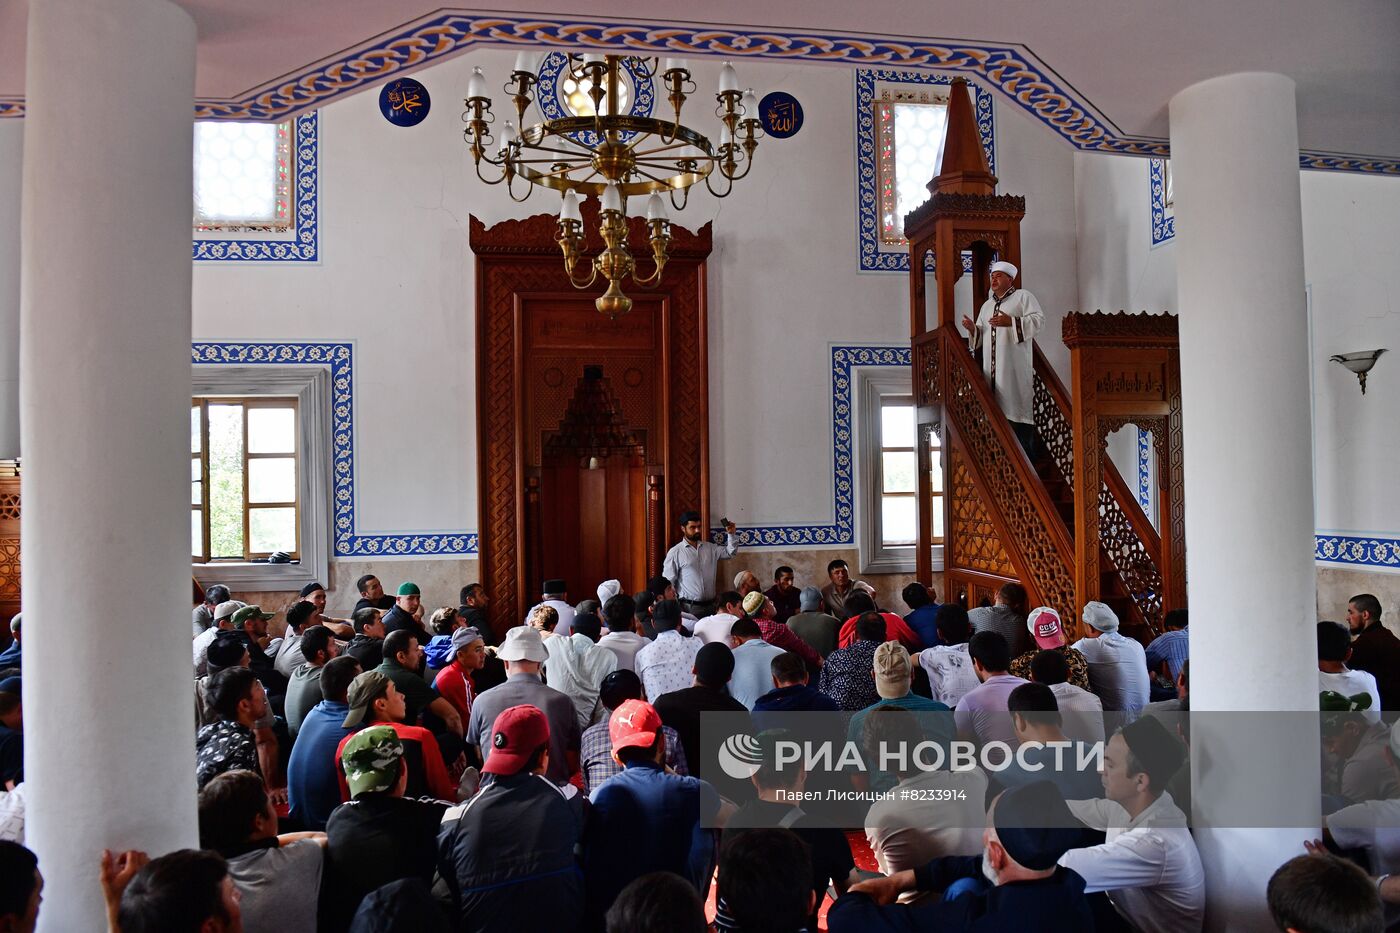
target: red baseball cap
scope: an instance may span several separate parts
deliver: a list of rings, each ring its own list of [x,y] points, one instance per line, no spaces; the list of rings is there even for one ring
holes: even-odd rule
[[[627,700],[615,709],[611,716],[609,724],[609,734],[613,752],[629,747],[649,748],[654,744],[658,733],[662,727],[662,719],[651,704],[641,700]]]
[[[549,742],[550,732],[548,722],[543,712],[533,705],[517,705],[504,710],[498,715],[491,728],[489,749],[482,771],[486,773],[509,776],[521,771],[535,751]]]
[[[1063,644],[1062,625],[1057,611],[1050,607],[1040,607],[1031,611],[1028,616],[1027,627],[1038,647],[1042,649],[1051,649],[1059,647]]]

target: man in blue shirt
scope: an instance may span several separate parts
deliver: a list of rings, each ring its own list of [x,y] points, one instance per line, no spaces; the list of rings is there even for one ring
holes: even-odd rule
[[[935,590],[916,581],[907,585],[902,592],[902,598],[911,611],[904,618],[905,622],[921,639],[924,649],[941,644],[936,627],[936,618],[940,605],[935,600]]]
[[[320,687],[324,698],[307,713],[293,747],[287,770],[290,815],[308,830],[323,830],[331,813],[342,802],[336,765],[336,754],[341,741],[357,729],[342,726],[348,714],[347,694],[348,686],[361,671],[359,660],[343,654],[327,662],[321,670]]]
[[[1095,757],[1088,757],[1080,768],[1081,746],[1071,741],[1062,730],[1062,718],[1055,695],[1047,685],[1027,682],[1012,690],[1008,697],[1008,708],[1017,740],[1025,749],[1019,748],[1004,770],[993,774],[994,779],[1006,787],[1020,786],[1043,780],[1054,783],[1066,800],[1096,799],[1102,796],[1103,788]]]
[[[624,887],[637,878],[656,871],[671,871],[689,880],[704,900],[715,868],[715,833],[733,810],[704,780],[667,773],[662,764],[665,747],[661,718],[652,705],[640,700],[627,700],[613,712],[608,725],[614,755],[624,769],[592,792],[592,808],[584,835],[582,855],[586,891],[585,930],[602,931],[605,913]]]
[[[12,638],[11,642],[0,655],[0,670],[12,668],[22,668],[21,627],[21,613],[16,613],[12,618],[9,625]]]
[[[785,652],[774,657],[770,663],[774,689],[760,696],[753,707],[754,712],[801,712],[814,711],[839,712],[840,708],[834,700],[809,685],[809,673],[802,657],[793,652]],[[756,724],[760,717],[755,717]]]
[[[1167,679],[1173,683],[1178,679],[1183,664],[1189,657],[1188,613],[1187,609],[1178,609],[1167,612],[1164,621],[1165,632],[1156,638],[1147,646],[1145,654],[1147,666],[1153,673],[1158,673],[1163,665],[1167,665]]]

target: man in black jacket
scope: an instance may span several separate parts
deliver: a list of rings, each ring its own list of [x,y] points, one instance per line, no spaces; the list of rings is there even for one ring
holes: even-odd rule
[[[573,785],[557,786],[546,777],[550,732],[546,716],[535,706],[517,705],[500,712],[490,730],[491,753],[482,770],[496,777],[477,796],[446,813],[439,845],[439,868],[457,906],[461,930],[476,933],[526,933],[532,931],[567,933],[578,930],[583,907],[583,881],[573,855],[583,828],[583,802]]]
[[[1348,663],[1353,670],[1361,670],[1372,674],[1376,679],[1382,709],[1388,711],[1400,710],[1400,639],[1381,623],[1382,605],[1373,594],[1362,594],[1352,598],[1348,603],[1347,620],[1353,638],[1351,659]]]

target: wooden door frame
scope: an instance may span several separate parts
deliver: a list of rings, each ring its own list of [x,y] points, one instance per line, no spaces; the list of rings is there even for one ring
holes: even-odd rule
[[[543,214],[487,226],[474,215],[470,217],[470,245],[476,257],[476,351],[478,491],[478,578],[491,596],[488,618],[498,635],[522,621],[525,610],[536,601],[538,581],[525,580],[527,446],[524,425],[523,320],[527,303],[558,297],[596,296],[605,285],[581,292],[571,288],[556,241],[557,221],[553,215]],[[712,227],[708,223],[695,233],[673,224],[670,259],[658,287],[644,290],[628,282],[623,288],[636,298],[659,298],[663,306],[657,325],[662,331],[660,438],[664,490],[659,529],[648,528],[648,541],[666,542],[681,510],[698,508],[707,528],[709,479],[706,261],[712,249]],[[650,266],[649,231],[643,218],[630,219],[629,246],[644,271]],[[584,255],[594,256],[603,246],[597,235],[597,207],[591,200],[583,205],[584,229],[591,233]],[[659,564],[660,554],[647,555]]]

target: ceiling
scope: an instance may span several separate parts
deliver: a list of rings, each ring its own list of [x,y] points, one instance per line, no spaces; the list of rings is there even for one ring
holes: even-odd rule
[[[640,7],[629,0],[590,0],[586,8],[560,8],[571,0],[521,0],[502,19],[538,18],[555,23],[647,24],[650,37],[669,25],[739,27],[736,32],[861,38],[900,45],[1012,49],[1042,79],[1095,113],[1108,135],[1127,140],[1165,140],[1168,135],[1168,102],[1177,91],[1207,78],[1240,71],[1273,71],[1289,75],[1298,86],[1300,143],[1303,150],[1381,158],[1400,166],[1400,4],[1392,0],[1177,0],[1167,3],[1132,0],[1004,0],[996,5],[898,0],[765,0],[710,0],[697,22],[698,6],[657,0]],[[203,102],[240,100],[338,60],[354,61],[354,51],[375,48],[403,26],[454,11],[483,20],[492,12],[438,7],[415,0],[295,0],[186,0],[199,32],[197,96]],[[0,99],[24,96],[24,1],[0,0]],[[384,75],[357,73],[355,80],[336,84],[334,96],[378,86]],[[784,57],[812,60],[809,49],[782,43]],[[446,55],[471,50],[468,44],[451,48]],[[694,41],[696,30],[680,29],[687,41]],[[753,48],[730,51],[737,58]]]

